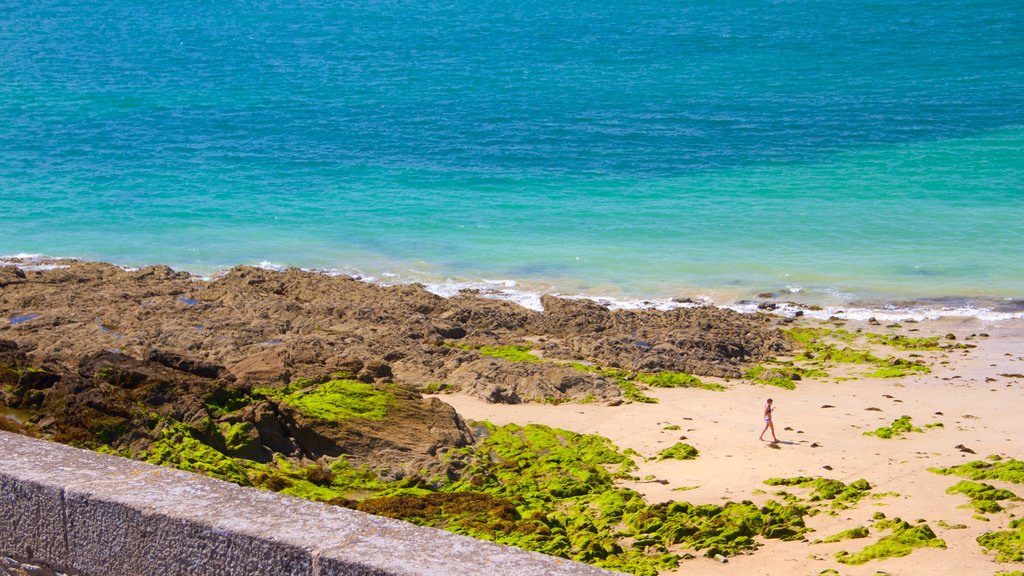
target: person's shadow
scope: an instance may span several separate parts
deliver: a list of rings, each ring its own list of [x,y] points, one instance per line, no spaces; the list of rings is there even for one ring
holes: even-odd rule
[[[796,442],[788,441],[777,440],[769,443],[769,447],[773,449],[781,449],[781,445],[797,445],[800,443]]]

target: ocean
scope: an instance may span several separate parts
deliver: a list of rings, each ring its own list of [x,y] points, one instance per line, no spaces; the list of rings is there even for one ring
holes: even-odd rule
[[[686,298],[743,308],[767,299],[822,307],[822,312],[966,314],[997,318],[1024,316],[1024,3],[1011,1],[689,2],[386,1],[210,2],[0,0],[0,261],[26,255],[82,258],[132,266],[160,263],[209,277],[238,264],[315,269],[384,283],[419,282],[444,295],[471,288],[536,307],[540,293],[595,297],[617,306],[670,305]]]

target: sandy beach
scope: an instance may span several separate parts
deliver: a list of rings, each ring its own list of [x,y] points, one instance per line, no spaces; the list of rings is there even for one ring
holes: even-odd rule
[[[808,519],[810,542],[869,522],[875,511],[912,522],[923,518],[946,543],[947,549],[918,549],[906,557],[875,560],[859,566],[842,565],[832,557],[839,550],[857,551],[878,538],[818,544],[769,540],[754,554],[735,556],[725,564],[703,557],[683,562],[672,574],[773,575],[818,574],[830,568],[843,575],[989,574],[1021,568],[1019,564],[998,563],[982,552],[975,538],[984,532],[1001,529],[1024,509],[1019,502],[1004,503],[1005,511],[979,519],[963,495],[945,493],[959,478],[930,473],[928,467],[953,466],[993,454],[1020,459],[1024,425],[1019,409],[1024,403],[1024,324],[1020,320],[988,325],[977,320],[949,319],[903,325],[921,336],[954,334],[958,341],[978,346],[950,352],[924,352],[933,372],[896,379],[860,378],[839,382],[804,379],[792,390],[719,379],[728,389],[724,392],[689,389],[656,389],[646,392],[660,400],[657,404],[634,403],[618,406],[574,404],[552,405],[497,405],[464,395],[443,396],[464,418],[516,424],[539,423],[608,437],[621,448],[632,448],[646,458],[682,439],[700,450],[697,460],[639,461],[638,477],[650,479],[626,484],[653,502],[721,503],[726,500],[764,502],[776,489],[762,483],[770,477],[821,476],[847,482],[867,478],[879,498],[868,498],[835,516],[821,514]],[[886,440],[863,434],[905,415],[918,426],[939,422],[944,425]],[[774,398],[778,445],[758,440],[765,398]],[[1021,493],[1020,486],[992,480],[991,484]],[[864,324],[847,323],[845,329],[873,328]],[[789,492],[806,497],[809,489],[794,488]],[[939,523],[967,526],[959,529],[943,528]],[[960,451],[958,445],[974,450],[975,455]]]

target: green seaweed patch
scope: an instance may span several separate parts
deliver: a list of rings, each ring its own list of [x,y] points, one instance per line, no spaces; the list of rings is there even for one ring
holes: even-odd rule
[[[994,576],[1024,576],[1024,571],[1018,570],[1008,571],[997,572]]]
[[[868,480],[862,479],[846,484],[839,480],[817,477],[798,476],[789,478],[769,478],[762,483],[771,486],[790,486],[813,489],[808,498],[808,502],[830,501],[833,508],[844,509],[853,505],[865,496],[872,488]]]
[[[790,337],[805,345],[805,350],[796,356],[796,360],[811,361],[816,365],[841,364],[862,364],[871,365],[876,368],[868,376],[885,378],[900,377],[916,373],[927,373],[931,370],[923,364],[896,357],[884,358],[875,355],[868,351],[846,346],[842,348],[825,340],[829,339],[851,344],[858,338],[856,334],[841,330],[831,330],[820,328],[794,328],[787,332]],[[908,345],[918,341],[911,339],[907,339]]]
[[[388,406],[394,398],[393,394],[366,383],[350,380],[333,380],[325,383],[285,394],[281,399],[285,403],[292,405],[305,415],[325,420],[339,421],[357,418],[371,420],[382,420],[386,414]]]
[[[422,387],[421,392],[424,394],[443,394],[453,392],[454,388],[451,384],[442,382],[430,382]]]
[[[977,537],[977,542],[981,545],[985,552],[995,552],[997,562],[1024,562],[1024,519],[1017,519],[1010,522],[1008,530],[987,532]]]
[[[670,447],[658,452],[656,458],[658,460],[674,459],[675,460],[691,460],[696,459],[699,455],[699,450],[688,444],[679,442]]]
[[[250,395],[241,390],[223,387],[218,389],[209,395],[204,400],[204,405],[207,409],[208,413],[216,417],[221,417],[231,413],[251,403],[254,399]]]
[[[716,383],[705,382],[694,376],[689,374],[666,371],[650,374],[637,374],[635,379],[652,387],[659,388],[697,388],[716,391],[724,391],[725,387]]]
[[[617,383],[622,393],[626,398],[635,402],[644,403],[657,403],[660,401],[657,398],[645,395],[634,382],[627,380],[617,380]]]
[[[644,394],[633,379],[633,375],[627,371],[614,368],[606,368],[587,365],[576,362],[568,363],[569,367],[580,372],[595,373],[615,381],[623,396],[631,401],[643,403],[659,403],[658,399]]]
[[[812,348],[820,346],[827,345],[824,341],[827,339],[851,343],[857,339],[858,335],[852,332],[841,329],[833,329],[818,327],[795,327],[783,332],[792,339],[803,344],[807,347]]]
[[[744,378],[764,384],[778,387],[793,391],[796,387],[791,374],[783,374],[771,368],[761,365],[756,365],[747,370],[743,375]]]
[[[946,543],[937,537],[927,524],[921,524],[914,526],[902,521],[894,521],[889,524],[891,533],[883,537],[873,544],[854,554],[844,551],[838,552],[835,557],[841,563],[853,565],[863,564],[871,560],[906,556],[912,553],[914,549],[925,547],[940,548],[946,548]]]
[[[899,350],[932,351],[937,351],[943,349],[939,344],[939,337],[935,336],[931,337],[910,337],[901,335],[889,334],[876,334],[870,333],[866,335],[869,342],[875,344],[879,344],[891,347]]]
[[[930,373],[930,368],[924,365],[901,358],[891,358],[883,361],[885,365],[882,365],[872,372],[868,373],[866,376],[880,378],[896,378],[921,373]]]
[[[1017,496],[1011,491],[997,488],[988,484],[964,480],[947,489],[948,494],[964,494],[970,499],[970,503],[978,513],[993,513],[1001,511],[1002,507],[998,502],[1004,500],[1018,500]]]
[[[807,509],[771,501],[760,509],[749,502],[696,506],[684,503],[647,505],[636,491],[615,487],[615,479],[627,477],[636,464],[606,439],[538,425],[498,427],[485,422],[476,424],[486,433],[478,445],[450,452],[448,456],[464,465],[459,478],[449,481],[439,477],[437,491],[446,494],[480,494],[455,501],[454,496],[426,496],[422,503],[412,498],[374,500],[373,511],[385,510],[390,515],[424,525],[447,528],[465,534],[635,574],[654,574],[677,567],[680,557],[669,549],[680,544],[712,556],[738,554],[758,547],[755,537],[798,538],[807,530],[802,523]]]
[[[218,425],[220,434],[223,437],[225,446],[228,452],[242,452],[248,449],[252,449],[259,450],[259,439],[252,424],[248,422],[239,422],[235,423],[221,423]]]
[[[864,435],[873,436],[884,439],[890,439],[896,437],[901,437],[903,434],[911,432],[922,432],[922,428],[913,427],[910,416],[904,415],[897,419],[888,427],[880,427],[873,431],[868,432],[864,432]]]
[[[662,429],[667,431],[671,431],[680,430],[681,426],[680,425],[672,424],[673,425],[668,425],[663,427]]]
[[[954,475],[973,480],[1000,480],[1018,484],[1024,483],[1024,461],[1012,459],[1002,460],[987,462],[982,460],[969,462],[958,466],[948,467],[928,468],[932,472],[943,475]]]
[[[142,457],[146,462],[204,474],[245,486],[251,485],[245,466],[238,461],[227,456],[199,440],[190,426],[177,422],[166,424],[161,433],[161,436]]]
[[[490,357],[499,358],[515,362],[532,363],[539,363],[543,361],[540,358],[530,352],[530,347],[522,345],[488,345],[481,346],[478,350],[481,355]]]
[[[858,526],[824,538],[821,542],[826,543],[832,543],[850,539],[859,539],[867,537],[869,533],[868,527]]]

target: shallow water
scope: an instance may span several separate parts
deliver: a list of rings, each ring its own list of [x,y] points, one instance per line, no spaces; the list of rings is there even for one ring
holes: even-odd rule
[[[479,286],[534,305],[539,291],[609,297],[626,304],[701,296],[729,304],[763,293],[835,309],[871,301],[873,310],[902,299],[937,310],[943,297],[964,298],[953,310],[987,309],[1024,296],[1024,86],[1024,4],[992,1],[957,2],[937,10],[927,2],[856,2],[825,6],[803,2],[592,6],[588,3],[307,3],[302,10],[263,4],[82,3],[57,0],[8,6],[0,30],[0,164],[0,254],[34,253],[102,260],[133,266],[161,263],[207,276],[240,263],[315,268],[389,282],[420,281],[443,293]]]

